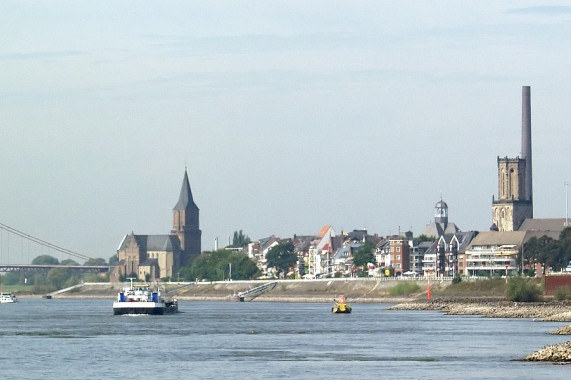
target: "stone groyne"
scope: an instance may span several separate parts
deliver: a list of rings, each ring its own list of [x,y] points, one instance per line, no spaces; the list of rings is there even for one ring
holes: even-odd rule
[[[566,364],[571,364],[571,340],[563,343],[549,346],[547,346],[527,356],[520,360],[525,361],[533,361],[550,362]]]
[[[571,304],[567,303],[551,302],[523,303],[504,301],[492,301],[488,300],[472,301],[452,300],[454,301],[436,301],[408,302],[397,304],[388,309],[395,310],[437,310],[452,315],[479,315],[487,317],[504,318],[527,318],[542,321],[548,321],[571,322]]]
[[[455,301],[439,301],[407,302],[395,305],[388,309],[393,310],[436,310],[453,315],[478,315],[497,318],[527,318],[539,321],[550,321],[571,322],[571,304],[563,302],[517,303],[505,301],[463,301],[457,300]],[[521,359],[523,361],[538,361],[571,364],[571,341],[563,343],[547,346]],[[571,335],[571,324],[550,332],[550,334],[565,335]]]

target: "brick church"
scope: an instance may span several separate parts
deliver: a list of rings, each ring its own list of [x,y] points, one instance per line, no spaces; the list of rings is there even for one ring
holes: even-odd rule
[[[112,274],[112,280],[117,281],[120,276],[129,276],[134,274],[139,280],[148,281],[164,278],[176,277],[181,267],[189,265],[201,252],[201,231],[199,227],[199,209],[194,202],[186,169],[178,201],[173,209],[173,227],[169,235],[139,235],[132,233],[124,236],[117,251],[118,265]]]

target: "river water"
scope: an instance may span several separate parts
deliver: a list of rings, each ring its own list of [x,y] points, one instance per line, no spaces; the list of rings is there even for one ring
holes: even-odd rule
[[[332,314],[328,303],[224,302],[204,302],[180,301],[179,314],[163,316],[112,316],[112,300],[38,299],[21,299],[18,304],[0,304],[0,375],[6,379],[150,379],[154,378],[209,379],[268,379],[272,378],[335,379],[561,379],[571,377],[571,366],[513,361],[547,345],[568,341],[569,337],[547,335],[548,331],[567,324],[538,322],[524,319],[500,319],[466,316],[449,316],[435,311],[387,311],[388,304],[353,304],[353,313],[349,315]]]

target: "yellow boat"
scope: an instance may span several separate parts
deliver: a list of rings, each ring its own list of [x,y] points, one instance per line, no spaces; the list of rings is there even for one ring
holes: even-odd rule
[[[334,305],[332,308],[332,312],[335,313],[351,313],[352,309],[350,305],[346,303],[346,297],[343,295],[338,295],[334,300]]]

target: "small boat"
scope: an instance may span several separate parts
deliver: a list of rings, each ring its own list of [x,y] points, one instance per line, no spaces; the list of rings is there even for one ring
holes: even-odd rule
[[[133,283],[133,278],[130,278],[130,286],[123,288],[118,294],[117,300],[113,304],[113,315],[139,314],[156,315],[172,314],[178,312],[178,301],[174,298],[166,299],[162,297],[159,289],[153,291],[146,285],[135,287]]]
[[[332,312],[335,313],[351,313],[352,309],[350,305],[348,304],[347,303],[346,297],[343,295],[338,295],[334,300],[334,305],[332,308]]]
[[[2,292],[0,294],[0,303],[14,303],[18,302],[18,301],[15,294],[12,293]]]

